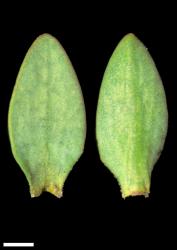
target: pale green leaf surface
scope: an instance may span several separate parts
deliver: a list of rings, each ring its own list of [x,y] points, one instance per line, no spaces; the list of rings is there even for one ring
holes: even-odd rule
[[[122,195],[124,197],[131,195],[143,195],[147,196],[150,191],[150,180],[153,167],[159,157],[163,147],[167,131],[168,116],[166,100],[163,86],[159,74],[153,61],[148,51],[142,43],[132,34],[128,34],[119,43],[110,59],[104,74],[101,86],[97,108],[96,125],[96,136],[101,160],[107,166],[117,179],[121,187]]]
[[[19,72],[10,102],[8,122],[10,140],[13,154],[16,160],[24,172],[30,185],[30,192],[32,197],[40,195],[42,191],[48,191],[59,197],[62,196],[62,190],[64,182],[72,168],[83,152],[86,132],[86,123],[84,101],[78,80],[70,61],[66,53],[60,44],[55,38],[48,34],[43,34],[36,39],[30,48],[26,55]]]

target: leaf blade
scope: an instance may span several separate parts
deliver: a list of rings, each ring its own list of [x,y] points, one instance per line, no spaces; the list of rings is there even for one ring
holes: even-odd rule
[[[159,74],[151,57],[144,45],[132,34],[128,34],[119,43],[112,55],[105,71],[102,82],[98,102],[96,120],[96,136],[101,160],[107,166],[117,179],[121,187],[123,198],[131,195],[144,194],[146,197],[150,191],[150,179],[152,169],[159,156],[159,152],[163,147],[167,131],[168,115],[165,93],[163,87]]]
[[[79,158],[83,151],[86,133],[86,123],[84,101],[77,77],[70,61],[65,51],[56,39],[48,34],[43,34],[36,39],[30,48],[26,55],[19,72],[10,103],[8,121],[10,139],[12,151],[16,160],[24,172],[28,180],[32,196],[39,196],[43,190],[49,191],[57,196],[62,196],[62,188],[67,177],[73,166]]]

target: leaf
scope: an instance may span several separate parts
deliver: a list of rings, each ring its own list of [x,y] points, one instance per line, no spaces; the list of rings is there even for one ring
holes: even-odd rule
[[[77,77],[66,53],[60,44],[55,38],[48,34],[43,34],[36,39],[30,48],[21,66],[12,95],[10,103],[8,119],[9,134],[13,155],[23,171],[29,183],[30,191],[32,197],[39,196],[43,191],[47,191],[59,197],[62,196],[62,190],[65,181],[74,164],[76,163],[83,151],[86,133],[86,123],[84,101]]]
[[[163,86],[159,74],[153,61],[149,53],[142,43],[132,34],[128,34],[119,43],[110,59],[104,74],[101,86],[97,108],[96,123],[96,136],[101,160],[110,170],[114,175],[120,184],[123,197],[138,195],[143,195],[148,196],[150,189],[150,181],[152,169],[159,157],[163,147],[167,131],[168,116],[166,100]]]

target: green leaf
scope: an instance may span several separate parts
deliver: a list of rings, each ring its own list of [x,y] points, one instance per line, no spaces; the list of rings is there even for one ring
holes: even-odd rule
[[[13,155],[23,171],[29,183],[30,191],[32,197],[39,196],[43,191],[47,191],[59,197],[62,196],[62,191],[64,183],[73,166],[79,158],[83,151],[84,147],[86,132],[86,123],[84,101],[78,80],[70,61],[66,53],[60,44],[55,38],[48,34],[43,34],[36,39],[30,48],[21,66],[15,85],[10,103],[8,120],[9,134]]]
[[[148,51],[142,43],[132,34],[128,34],[119,43],[110,59],[103,78],[98,101],[96,120],[96,136],[101,160],[110,170],[118,181],[121,187],[122,197],[138,195],[143,195],[148,196],[150,189],[150,181],[152,169],[159,157],[163,147],[167,131],[168,116],[166,100],[163,86],[159,74],[153,61]]]

